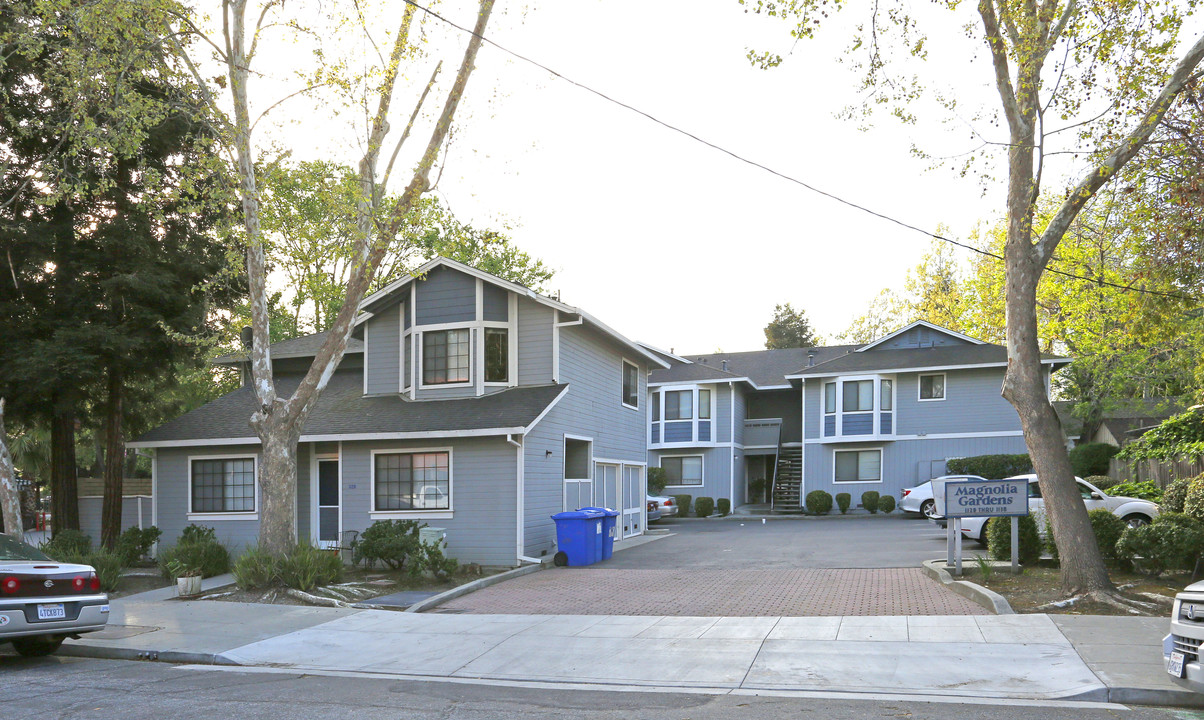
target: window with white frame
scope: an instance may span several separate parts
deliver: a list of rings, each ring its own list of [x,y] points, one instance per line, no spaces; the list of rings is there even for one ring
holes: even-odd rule
[[[841,483],[872,482],[881,482],[881,465],[882,453],[881,449],[866,450],[834,451],[834,482]]]
[[[423,384],[428,385],[459,383],[466,383],[470,381],[470,331],[466,328],[449,330],[429,331],[422,333],[423,355]]]
[[[484,331],[485,342],[484,346],[485,382],[507,383],[509,379],[509,353],[508,330],[504,328],[486,327]]]
[[[672,391],[665,391],[665,420],[687,420],[693,418],[693,411],[692,407],[693,399],[693,389],[688,390]]]
[[[824,414],[834,414],[836,410],[837,383],[833,382],[829,382],[824,385]]]
[[[843,386],[843,394],[842,413],[873,411],[874,405],[873,380],[861,380],[859,381],[844,381]]]
[[[698,419],[711,419],[711,391],[708,389],[699,389],[698,394]]]
[[[446,451],[430,452],[378,452],[373,454],[373,511],[451,510],[451,487],[450,452]]]
[[[639,391],[639,367],[624,360],[623,365],[623,398],[622,403],[627,406],[638,409],[639,403],[638,397]]]
[[[944,373],[934,374],[919,375],[919,401],[943,400],[945,397],[945,385],[946,377]]]
[[[661,457],[661,467],[665,470],[666,480],[666,485],[675,486],[699,486],[703,484],[703,457],[699,456],[693,456]]]
[[[191,460],[190,475],[191,513],[255,513],[256,487],[255,458],[205,458]]]
[[[889,379],[882,379],[880,382],[880,397],[879,406],[882,411],[891,411],[893,408],[893,381]]]

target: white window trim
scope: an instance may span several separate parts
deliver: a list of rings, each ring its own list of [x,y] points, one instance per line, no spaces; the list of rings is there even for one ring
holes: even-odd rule
[[[947,373],[919,373],[917,376],[917,402],[937,402],[944,401],[948,394]],[[942,396],[938,398],[925,398],[921,397],[922,389],[922,385],[921,378],[926,377],[934,377],[939,375],[942,379]]]
[[[316,547],[321,543],[320,537],[319,474],[319,462],[324,461],[334,461],[338,463],[338,538],[342,539],[343,527],[343,481],[342,474],[343,464],[341,458],[342,443],[340,441],[338,451],[334,453],[311,453],[310,472],[310,506],[311,542]]]
[[[729,443],[721,443],[717,440],[718,432],[717,418],[719,386],[710,384],[694,384],[658,387],[653,394],[652,401],[657,404],[660,420],[652,420],[649,412],[648,433],[649,445],[669,448],[680,447],[727,446]],[[671,392],[691,392],[691,399],[692,414],[691,418],[666,419],[665,404],[666,395]],[[691,440],[669,442],[665,440],[665,424],[670,423],[692,423]],[[709,410],[710,418],[700,418],[698,413],[700,392],[704,390],[710,393]],[[703,422],[711,423],[711,440],[705,441],[699,440],[700,434],[699,424]],[[659,426],[660,440],[654,444],[651,440],[651,427]]]
[[[706,475],[706,458],[705,454],[693,453],[685,453],[683,454],[669,454],[661,455],[658,459],[658,467],[663,467],[663,460],[667,458],[679,458],[696,457],[700,459],[702,475],[699,484],[666,484],[665,488],[700,488],[705,487]]]
[[[882,446],[872,447],[849,449],[832,448],[832,452],[831,461],[832,471],[831,475],[833,484],[842,486],[862,484],[883,484],[883,466],[884,456],[883,447]],[[870,452],[876,450],[879,454],[879,480],[868,480],[836,481],[836,463],[835,454],[841,452]]]
[[[472,330],[479,323],[471,322],[459,322],[446,324],[422,326],[417,333],[418,339],[417,343],[418,353],[417,359],[419,386],[419,390],[435,390],[447,388],[461,388],[474,386],[475,368],[479,364],[474,361],[474,354],[473,346],[477,343]],[[425,352],[424,348],[425,336],[428,332],[442,332],[448,330],[468,330],[469,336],[469,358],[468,379],[463,381],[429,384],[424,379],[423,364]]]
[[[639,405],[641,378],[641,373],[639,364],[623,356],[622,361],[621,388],[622,394],[621,403],[623,407],[631,410],[640,411]],[[634,392],[637,405],[633,406],[626,402],[626,393],[625,389],[626,375],[626,369],[629,365],[635,369],[636,385]]]
[[[408,448],[375,449],[370,451],[370,482],[369,486],[370,504],[369,518],[374,520],[383,519],[449,519],[453,517],[454,507],[454,455],[452,446],[440,447]],[[416,454],[446,452],[448,456],[448,509],[377,510],[375,506],[376,496],[375,457],[380,454]]]
[[[893,431],[898,427],[896,414],[898,403],[897,376],[885,373],[867,375],[839,376],[823,379],[821,383],[819,402],[819,441],[826,442],[872,441],[897,438]],[[873,394],[873,408],[868,411],[853,411],[846,413],[843,409],[843,387],[846,382],[859,382],[868,380],[872,382]],[[853,415],[872,414],[873,432],[868,434],[845,436],[843,424],[845,414]],[[830,383],[836,384],[836,412],[832,413],[825,412],[825,399],[826,386]],[[891,380],[891,410],[881,410],[881,380]],[[881,433],[881,417],[882,413],[892,413],[891,433]],[[835,435],[829,436],[824,434],[824,424],[827,416],[835,415]]]
[[[213,454],[211,455],[191,455],[187,457],[188,489],[188,511],[186,515],[188,521],[257,520],[258,520],[258,508],[260,508],[261,498],[259,476],[258,454]],[[225,512],[195,512],[192,507],[193,491],[192,478],[193,460],[240,460],[249,459],[253,460],[255,504],[256,511]]]
[[[562,438],[561,489],[562,510],[567,511],[574,509],[569,507],[567,501],[567,488],[570,483],[575,484],[578,490],[578,498],[580,498],[580,485],[589,484],[589,496],[592,502],[594,495],[594,474],[596,463],[594,455],[594,438],[566,433]],[[589,458],[587,464],[589,478],[570,478],[567,474],[567,443],[571,440],[589,443]]]

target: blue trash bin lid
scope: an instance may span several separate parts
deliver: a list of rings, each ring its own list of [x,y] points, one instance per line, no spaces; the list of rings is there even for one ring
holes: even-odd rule
[[[550,517],[554,520],[587,519],[597,519],[605,516],[605,514],[598,512],[593,508],[583,508],[583,509],[572,511],[566,511],[554,514]]]
[[[609,517],[617,517],[621,512],[608,508],[602,507],[592,507],[586,507],[579,509],[582,511],[593,511]]]

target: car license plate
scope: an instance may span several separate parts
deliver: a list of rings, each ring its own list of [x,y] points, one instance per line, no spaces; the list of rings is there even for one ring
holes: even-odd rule
[[[1185,653],[1178,651],[1173,651],[1170,655],[1166,668],[1168,673],[1174,677],[1183,678],[1185,666]]]
[[[44,604],[38,605],[37,609],[38,619],[43,620],[66,619],[66,614],[64,604],[59,603],[53,604]]]

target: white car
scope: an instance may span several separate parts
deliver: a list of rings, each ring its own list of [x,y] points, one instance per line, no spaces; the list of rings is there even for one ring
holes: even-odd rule
[[[56,562],[38,550],[7,535],[0,534],[0,644],[10,643],[20,655],[32,657],[47,655],[56,651],[65,638],[104,629],[110,611],[108,596],[100,590],[99,577],[91,566]]]
[[[1204,667],[1200,660],[1200,647],[1204,637],[1204,582],[1198,582],[1188,586],[1176,596],[1171,615],[1170,634],[1164,638],[1163,651],[1165,666],[1173,681],[1196,692],[1204,692]]]
[[[1160,512],[1159,505],[1149,501],[1130,497],[1110,496],[1098,488],[1080,478],[1075,477],[1081,495],[1088,511],[1104,507],[1121,518],[1131,527],[1136,527],[1150,523]],[[1025,474],[1006,479],[1027,479],[1029,483],[1029,512],[1036,521],[1039,533],[1044,534],[1045,516],[1044,505],[1036,474]],[[988,518],[977,517],[961,519],[961,531],[964,536],[984,544],[987,542],[985,530]]]
[[[915,487],[902,490],[898,506],[901,511],[920,514],[929,519],[935,519],[942,517],[937,513],[932,486],[932,480]],[[936,479],[942,480],[965,481],[986,481],[983,477],[972,475],[947,475]]]

